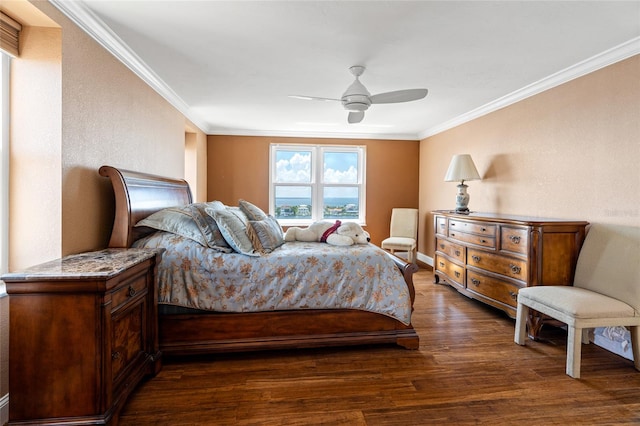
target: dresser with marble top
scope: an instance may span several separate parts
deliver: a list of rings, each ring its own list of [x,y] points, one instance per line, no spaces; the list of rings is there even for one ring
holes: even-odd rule
[[[157,374],[161,368],[161,354],[158,344],[156,278],[162,251],[134,249],[108,249],[74,255],[1,276],[9,296],[9,424],[117,424],[119,412],[130,394],[143,377]]]

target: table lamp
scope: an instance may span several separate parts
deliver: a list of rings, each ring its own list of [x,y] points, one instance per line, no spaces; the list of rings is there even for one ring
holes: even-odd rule
[[[480,180],[481,178],[471,157],[469,154],[459,154],[453,156],[444,180],[447,182],[461,182],[457,185],[458,191],[456,197],[456,213],[467,214],[469,213],[468,205],[469,201],[469,195],[467,192],[467,186],[464,182],[468,180]]]

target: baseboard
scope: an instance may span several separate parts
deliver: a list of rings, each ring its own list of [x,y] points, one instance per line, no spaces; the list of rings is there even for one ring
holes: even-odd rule
[[[423,263],[433,268],[434,264],[433,258],[426,255],[420,252],[417,252],[416,260],[421,263]],[[408,261],[407,257],[408,253],[407,252],[403,252],[395,251],[394,255],[406,261]]]
[[[433,258],[426,255],[420,252],[418,252],[417,255],[417,260],[426,264],[432,267],[434,266],[434,262]]]

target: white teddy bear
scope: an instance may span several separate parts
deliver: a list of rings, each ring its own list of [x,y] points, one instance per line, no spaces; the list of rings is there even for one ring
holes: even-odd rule
[[[338,220],[335,223],[324,221],[315,222],[306,228],[292,227],[288,228],[285,235],[285,241],[324,242],[332,245],[341,246],[347,246],[355,244],[367,244],[370,240],[369,234],[363,230],[361,226],[353,222],[349,222],[343,223]]]

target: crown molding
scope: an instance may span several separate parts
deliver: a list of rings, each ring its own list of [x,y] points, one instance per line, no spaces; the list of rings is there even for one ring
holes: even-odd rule
[[[206,133],[208,129],[208,123],[192,111],[187,103],[179,96],[134,52],[94,13],[82,2],[58,0],[48,0],[53,5],[97,42],[126,66],[164,98],[196,126]]]
[[[412,134],[374,133],[361,133],[329,132],[325,131],[319,132],[307,132],[297,131],[275,130],[267,131],[245,130],[237,129],[233,130],[229,129],[215,129],[207,133],[208,135],[231,136],[244,136],[267,137],[286,137],[309,138],[351,139],[363,139],[386,140],[413,141],[419,141],[418,134]]]
[[[495,100],[418,134],[421,140],[450,129],[500,109],[577,78],[612,64],[636,55],[640,53],[640,36],[630,40],[542,79]]]

